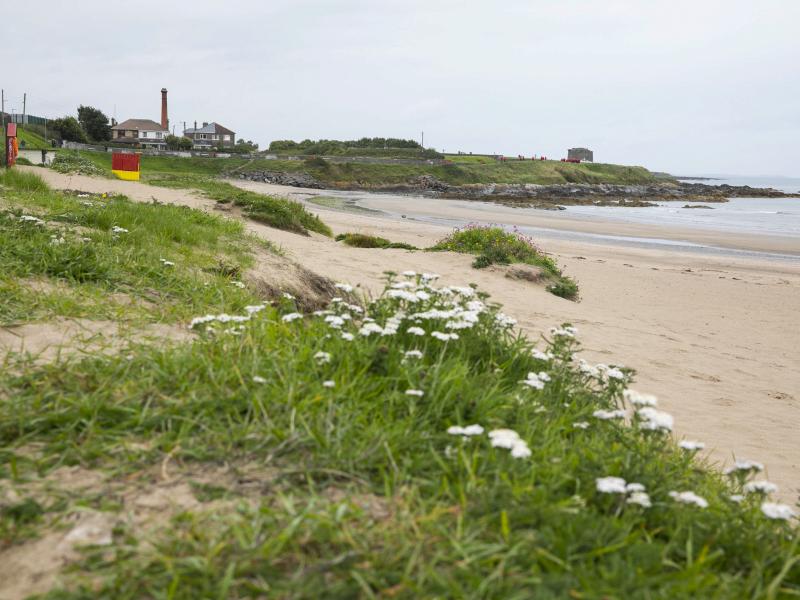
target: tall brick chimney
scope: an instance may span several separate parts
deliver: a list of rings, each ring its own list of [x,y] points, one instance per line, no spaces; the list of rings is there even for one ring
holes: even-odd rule
[[[168,114],[167,103],[167,89],[162,87],[161,94],[161,126],[165,129],[169,128]]]

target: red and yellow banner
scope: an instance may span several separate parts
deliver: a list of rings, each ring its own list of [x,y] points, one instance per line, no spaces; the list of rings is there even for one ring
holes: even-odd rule
[[[115,152],[112,155],[112,171],[118,178],[126,180],[133,180],[138,181],[140,178],[140,154],[119,153]]]

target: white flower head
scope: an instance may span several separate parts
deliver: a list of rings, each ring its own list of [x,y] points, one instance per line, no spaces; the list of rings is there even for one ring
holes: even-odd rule
[[[326,380],[321,384],[326,388],[331,388],[335,387],[335,381],[331,380]]]
[[[590,425],[589,422],[585,421],[579,421],[573,423],[573,427],[577,429],[588,429]]]
[[[530,351],[533,357],[539,360],[546,361],[550,361],[554,359],[554,355],[549,352],[543,352],[535,348]]]
[[[724,472],[727,476],[739,472],[750,472],[748,471],[758,472],[763,471],[764,467],[762,463],[750,460],[737,460],[733,465],[725,469]]]
[[[626,482],[623,478],[612,476],[606,476],[608,477],[596,478],[596,490],[602,493],[616,493],[625,494],[627,491],[626,486]]]
[[[778,491],[778,486],[771,482],[763,480],[758,481],[753,481],[746,483],[743,487],[743,491],[747,493],[758,493],[767,495]]]
[[[702,442],[690,440],[683,440],[679,442],[679,447],[690,452],[695,451],[701,450],[705,448],[705,444]]]
[[[645,491],[645,486],[640,483],[633,482],[626,485],[626,491],[630,493],[637,492],[641,492]]]
[[[267,380],[263,377],[258,375],[254,375],[252,379],[254,383],[263,384],[267,383]]]
[[[644,508],[648,508],[652,506],[650,498],[648,494],[642,491],[633,492],[627,499],[626,502],[630,504],[635,504],[640,506]]]
[[[432,331],[431,336],[442,341],[456,340],[460,338],[457,333],[445,333],[437,331]]]
[[[615,368],[608,368],[605,372],[606,376],[611,379],[624,380],[625,376],[623,372],[619,368],[613,367]]]
[[[457,426],[452,426],[448,428],[447,433],[451,435],[459,435],[467,437],[473,436],[480,435],[484,432],[484,428],[478,424],[473,424],[465,427]]]
[[[405,358],[422,358],[424,354],[420,351],[415,349],[416,350],[410,350],[405,352],[404,355]]]
[[[738,494],[733,494],[729,496],[729,499],[733,502],[738,503],[736,504],[741,503],[744,499],[744,495]]]
[[[511,449],[516,442],[520,440],[519,436],[515,431],[508,429],[497,429],[489,432],[488,436],[490,438],[492,447]]]
[[[330,353],[322,351],[318,351],[314,356],[314,357],[318,364],[326,364],[331,362],[331,357]]]
[[[670,414],[648,406],[639,410],[637,414],[643,419],[641,426],[642,429],[653,431],[663,431],[667,432],[672,431],[674,420]]]
[[[283,292],[282,294],[283,298],[287,299],[288,300],[295,300],[295,297],[291,294],[287,292]]]
[[[115,226],[112,227],[112,232],[116,234],[125,233],[129,233],[129,230],[126,229],[115,225]]]
[[[347,332],[343,332],[342,334],[341,332],[341,338],[346,341],[353,341],[355,336],[351,333]]]
[[[788,505],[779,503],[767,502],[762,502],[761,509],[764,515],[771,519],[778,520],[789,520],[796,516],[795,511]]]
[[[422,273],[421,277],[423,281],[429,282],[437,279],[441,276],[440,275],[433,273]]]
[[[421,397],[425,394],[422,390],[414,389],[409,389],[405,391],[405,394],[411,396]]]
[[[701,508],[708,508],[708,501],[691,491],[675,492],[677,491],[670,491],[669,494],[675,501],[686,504],[693,504]]]
[[[593,417],[603,420],[610,420],[623,418],[626,416],[626,412],[621,409],[611,410],[599,409],[593,412]]]
[[[636,407],[643,407],[648,406],[653,407],[657,405],[657,400],[656,396],[639,392],[631,389],[627,389],[623,391],[623,398]]]
[[[354,288],[350,285],[345,283],[336,283],[335,286],[336,288],[341,290],[346,293],[352,293]]]
[[[297,319],[300,319],[304,316],[300,313],[295,313],[289,313],[285,315],[282,316],[282,321],[287,322],[291,322]]]
[[[409,270],[402,272],[402,274],[403,276],[411,278],[416,277],[417,273],[415,271],[411,270]]]

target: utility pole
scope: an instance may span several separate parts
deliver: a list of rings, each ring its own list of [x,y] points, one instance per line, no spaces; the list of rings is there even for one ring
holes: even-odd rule
[[[23,98],[23,108],[22,125],[26,124],[25,123],[26,107],[26,101],[27,93],[24,93]]]
[[[7,168],[8,164],[7,147],[6,126],[6,122],[4,104],[4,90],[0,90],[0,124],[2,127],[3,149],[3,154],[6,158],[3,166]]]
[[[424,131],[422,131],[421,134],[421,146],[424,151]]]

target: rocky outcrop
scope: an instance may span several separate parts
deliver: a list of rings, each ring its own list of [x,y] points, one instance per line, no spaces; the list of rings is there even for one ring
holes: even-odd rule
[[[321,189],[325,187],[313,177],[307,173],[299,172],[263,171],[247,172],[239,174],[239,178],[259,182],[298,187]]]
[[[418,194],[439,198],[493,201],[514,206],[538,208],[552,210],[563,210],[564,205],[587,205],[640,207],[653,206],[654,202],[673,201],[714,203],[725,202],[730,198],[741,197],[767,198],[782,197],[800,197],[800,194],[789,194],[770,188],[755,188],[748,186],[714,185],[691,182],[665,182],[629,185],[601,183],[597,184],[581,183],[549,184],[483,184],[451,185],[431,175],[424,175],[413,177],[403,184],[363,186],[357,182],[335,185],[324,185],[308,174],[270,171],[258,171],[239,174],[244,179],[291,186],[314,188],[335,187],[341,189],[362,189],[379,192]]]

